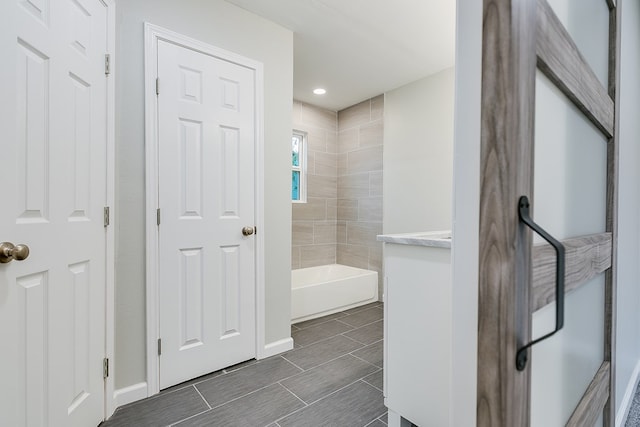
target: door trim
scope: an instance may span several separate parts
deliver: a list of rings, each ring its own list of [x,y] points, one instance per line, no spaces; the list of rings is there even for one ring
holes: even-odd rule
[[[115,127],[116,47],[116,7],[115,0],[101,0],[107,9],[107,52],[110,56],[110,73],[107,77],[106,83],[107,87],[106,130],[107,134],[106,149],[107,174],[106,181],[106,204],[111,210],[110,226],[106,227],[106,279],[105,311],[106,315],[105,324],[105,356],[110,362],[110,373],[105,382],[105,394],[104,415],[107,420],[114,412],[116,408],[116,400],[114,395],[115,385],[115,244],[115,211],[116,207],[115,188]]]
[[[159,336],[159,257],[157,217],[159,172],[158,167],[158,136],[156,82],[158,50],[158,42],[161,40],[225,60],[251,69],[255,71],[255,130],[256,134],[255,145],[255,219],[258,232],[255,237],[256,251],[255,257],[256,275],[256,358],[263,358],[269,352],[265,347],[265,291],[264,240],[263,236],[264,224],[264,135],[263,121],[264,76],[262,63],[152,24],[144,22],[145,49],[145,132],[146,182],[145,186],[146,200],[146,273],[147,391],[148,397],[159,392],[159,363],[157,351],[157,340]]]

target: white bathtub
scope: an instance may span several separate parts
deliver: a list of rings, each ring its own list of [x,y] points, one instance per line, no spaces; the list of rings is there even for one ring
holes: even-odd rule
[[[292,288],[291,309],[292,323],[295,323],[323,316],[373,302],[378,301],[378,281],[377,272],[336,264],[292,270]]]

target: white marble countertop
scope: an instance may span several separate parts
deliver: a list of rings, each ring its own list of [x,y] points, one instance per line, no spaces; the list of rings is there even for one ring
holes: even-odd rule
[[[451,230],[444,230],[442,231],[421,232],[378,235],[376,240],[388,243],[407,245],[422,246],[444,248],[451,248]]]

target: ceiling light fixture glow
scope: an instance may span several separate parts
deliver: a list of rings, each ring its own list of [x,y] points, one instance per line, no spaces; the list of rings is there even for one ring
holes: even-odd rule
[[[326,90],[322,88],[317,88],[313,90],[313,93],[317,95],[324,95],[326,92]]]

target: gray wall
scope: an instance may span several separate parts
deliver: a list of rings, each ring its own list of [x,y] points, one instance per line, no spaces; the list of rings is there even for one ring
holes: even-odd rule
[[[307,132],[307,203],[292,203],[292,259],[291,264],[293,269],[332,264],[336,262],[337,177],[338,146],[337,141],[337,113],[294,100],[293,111],[293,129]]]
[[[382,243],[376,241],[376,236],[382,233],[382,216],[383,192],[382,187],[383,167],[384,115],[385,105],[384,96],[381,95],[338,112],[338,182],[337,193],[338,197],[337,216],[337,263],[378,272],[379,298],[383,297],[382,286],[383,282],[382,265]]]
[[[266,277],[266,343],[290,337],[290,244],[291,240],[290,161],[291,111],[293,59],[293,36],[291,32],[221,0],[117,0],[116,138],[117,164],[116,202],[116,346],[115,353],[116,389],[146,381],[145,318],[145,199],[143,27],[146,21],[262,62],[264,66],[265,88],[264,116],[265,154],[265,225],[264,229]]]
[[[621,112],[620,116],[619,163],[619,204],[618,267],[616,380],[616,404],[618,410],[627,408],[620,408],[628,388],[632,392],[636,379],[632,375],[640,362],[640,262],[640,170],[640,98],[640,82],[638,78],[640,74],[640,1],[620,1],[623,12],[622,25],[622,43],[620,93]]]
[[[454,71],[453,67],[389,92],[385,94],[384,165],[384,233],[395,233],[444,230],[451,229],[452,205],[453,159],[453,139]]]

